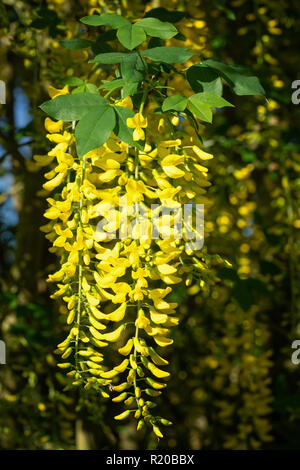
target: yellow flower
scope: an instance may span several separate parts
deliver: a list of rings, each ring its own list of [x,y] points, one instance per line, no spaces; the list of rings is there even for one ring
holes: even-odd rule
[[[46,407],[44,403],[38,403],[38,407],[39,411],[45,411],[46,409]]]
[[[55,122],[48,117],[45,120],[45,121],[44,125],[47,131],[51,133],[55,133],[60,132],[63,128],[63,121],[60,120]]]
[[[146,192],[146,188],[144,183],[142,182],[144,181],[138,181],[130,178],[125,186],[127,194],[127,203],[128,205],[132,205],[134,203],[142,201],[144,198],[142,194]]]
[[[46,136],[51,142],[58,143],[62,143],[66,142],[68,145],[70,144],[72,139],[72,135],[68,132],[64,131],[63,135],[58,133],[47,134]]]
[[[169,304],[165,301],[163,299],[167,294],[171,292],[172,288],[168,287],[164,289],[157,288],[159,289],[153,289],[149,292],[149,296],[153,301],[155,307],[159,310],[167,309],[169,308]]]
[[[184,163],[184,156],[175,154],[171,154],[164,157],[161,162],[161,165],[165,174],[171,178],[179,178],[184,176],[185,172],[177,167],[178,164]]]
[[[57,284],[52,298],[62,297],[66,322],[70,326],[68,338],[58,347],[63,359],[75,353],[74,342],[80,352],[76,367],[67,374],[74,378],[73,385],[99,386],[101,395],[108,398],[109,394],[102,388],[110,384],[111,390],[123,393],[111,399],[115,402],[124,401],[126,406],[138,404],[138,408],[119,414],[115,419],[123,419],[133,412],[135,417],[150,417],[153,405],[144,394],[144,387],[138,388],[135,380],[145,380],[149,396],[157,396],[166,385],[148,377],[150,373],[156,378],[165,379],[171,374],[157,367],[169,364],[150,347],[149,340],[162,349],[172,344],[169,328],[179,324],[179,318],[174,316],[177,305],[166,297],[171,294],[173,285],[183,280],[197,264],[196,257],[186,263],[189,254],[185,248],[183,239],[176,237],[176,219],[174,211],[160,213],[161,204],[174,210],[187,202],[203,202],[204,188],[210,185],[206,177],[207,169],[199,164],[203,160],[211,159],[211,155],[199,149],[190,135],[179,139],[175,128],[170,136],[166,125],[157,125],[160,117],[153,113],[149,120],[140,112],[127,119],[127,126],[133,130],[133,140],[145,140],[143,149],[138,151],[135,157],[129,146],[112,133],[104,144],[79,158],[75,151],[73,130],[65,131],[61,122],[46,118],[47,139],[55,145],[46,156],[34,156],[38,165],[50,164],[44,188],[50,190],[62,185],[53,197],[47,199],[49,207],[45,215],[49,222],[42,228],[52,245],[50,250],[60,256],[60,268],[47,279]],[[116,365],[106,364],[105,356],[99,356],[98,348],[110,347],[117,342],[118,354],[129,357]],[[112,233],[122,228],[125,209],[131,232],[124,237],[110,237]],[[133,110],[131,97],[115,101],[117,105]],[[59,90],[49,87],[51,98],[69,92],[67,87]],[[156,220],[153,226],[160,237],[151,237],[150,213]],[[104,218],[103,230],[98,229],[99,217]],[[193,148],[194,156],[188,156],[184,148]],[[126,374],[118,386],[117,375]],[[163,437],[157,426],[154,431],[158,437]],[[70,368],[72,361],[59,367]],[[174,117],[173,124],[178,125],[178,117]],[[146,110],[155,110],[152,103]],[[180,185],[176,183],[176,178],[181,178]]]
[[[213,158],[213,155],[206,152],[202,150],[197,146],[193,146],[193,150],[198,157],[202,160],[208,160]]]
[[[148,125],[147,118],[144,117],[141,113],[137,113],[133,118],[127,118],[127,126],[134,129],[133,136],[133,140],[136,141],[141,140],[145,140],[145,134],[143,130],[144,127],[145,129]]]
[[[67,238],[73,238],[73,234],[71,230],[68,228],[62,230],[61,226],[59,224],[55,224],[53,227],[53,228],[58,236],[54,242],[53,245],[58,246],[64,246],[65,242],[66,242]]]
[[[124,99],[117,103],[117,106],[125,107],[131,110],[133,110],[133,104],[130,96],[129,96],[125,98]]]
[[[138,316],[136,321],[135,324],[138,328],[142,328],[144,329],[150,324],[150,320],[145,316],[143,309],[139,309]]]
[[[64,172],[60,173],[58,173],[54,178],[47,182],[43,184],[43,188],[47,190],[47,191],[51,191],[61,184],[65,177],[66,173]]]
[[[68,85],[67,85],[62,89],[57,89],[54,87],[50,85],[48,88],[48,91],[49,95],[52,99],[56,97],[56,96],[68,94],[69,92]]]
[[[39,167],[46,166],[50,164],[53,161],[54,157],[55,156],[43,155],[34,155],[33,158],[37,163]]]

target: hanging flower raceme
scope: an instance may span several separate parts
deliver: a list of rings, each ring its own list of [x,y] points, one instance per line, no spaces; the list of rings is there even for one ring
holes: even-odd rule
[[[173,285],[180,283],[184,276],[191,274],[195,266],[185,260],[193,251],[175,229],[176,211],[198,194],[191,190],[191,185],[202,182],[204,187],[209,185],[206,168],[199,166],[197,151],[188,153],[181,146],[181,139],[162,140],[164,136],[149,132],[150,143],[145,143],[143,150],[137,151],[112,135],[104,145],[86,154],[80,159],[75,155],[73,129],[64,130],[60,122],[55,122],[47,118],[45,125],[50,132],[46,137],[57,145],[45,157],[51,156],[53,169],[45,175],[49,179],[43,186],[48,191],[58,190],[55,196],[48,198],[49,207],[44,216],[50,220],[43,228],[53,245],[51,249],[60,256],[61,266],[57,272],[49,276],[49,280],[57,283],[58,288],[51,297],[63,299],[67,307],[67,324],[71,326],[67,338],[58,345],[58,351],[66,361],[58,365],[62,368],[70,368],[68,375],[74,378],[73,384],[99,388],[103,397],[111,395],[114,402],[123,402],[128,409],[115,417],[120,420],[133,413],[138,420],[139,429],[147,422],[151,423],[156,434],[162,436],[157,424],[171,424],[167,419],[152,416],[153,398],[160,395],[170,374],[166,369],[168,362],[155,348],[163,349],[174,342],[170,337],[170,328],[179,324],[179,318],[175,315],[177,303],[169,300]],[[126,238],[112,238],[124,218],[123,209],[129,214],[122,228],[128,231]],[[111,346],[120,354],[120,361],[109,366],[110,353],[105,353]],[[138,122],[147,125],[147,118],[140,116]],[[99,216],[101,216],[103,230],[99,230]],[[199,195],[194,201],[203,201]],[[150,238],[155,231],[157,238]]]
[[[51,88],[50,93],[53,98],[41,107],[58,121],[46,120],[47,138],[56,145],[44,156],[35,156],[38,165],[50,165],[43,188],[51,194],[45,217],[50,221],[42,228],[52,245],[50,250],[60,257],[60,268],[47,279],[57,284],[57,289],[52,296],[65,302],[67,314],[68,336],[57,346],[63,360],[58,366],[67,370],[73,384],[97,389],[104,398],[111,397],[113,402],[122,402],[126,409],[114,417],[120,420],[132,415],[138,420],[138,429],[149,423],[158,437],[163,437],[159,426],[171,424],[167,419],[154,415],[152,410],[156,405],[155,398],[159,396],[169,380],[168,361],[164,356],[165,349],[173,343],[171,330],[180,320],[176,313],[177,304],[174,300],[174,288],[184,281],[188,287],[194,279],[202,286],[212,278],[209,255],[203,249],[204,204],[210,206],[205,194],[210,185],[206,163],[213,156],[200,148],[199,135],[187,132],[180,121],[189,119],[197,129],[194,115],[211,117],[211,106],[225,106],[230,104],[218,95],[197,93],[188,99],[182,96],[167,97],[159,92],[166,80],[164,68],[149,67],[143,57],[153,60],[153,49],[121,55],[121,73],[128,80],[138,80],[137,85],[116,92],[113,81],[106,82],[100,87],[109,90],[106,97],[87,92],[68,93],[69,89],[58,90]],[[146,35],[141,34],[139,44],[153,32],[164,40],[178,33],[173,25],[151,18],[146,18],[134,24]],[[110,24],[112,16],[102,15],[93,19],[88,17],[81,20],[87,24]],[[193,54],[176,46],[171,52],[180,63]],[[111,63],[113,55],[99,54],[94,62]],[[162,48],[163,60],[168,63],[169,48]],[[134,49],[125,39],[119,40],[126,49]],[[153,89],[157,97],[152,98]]]

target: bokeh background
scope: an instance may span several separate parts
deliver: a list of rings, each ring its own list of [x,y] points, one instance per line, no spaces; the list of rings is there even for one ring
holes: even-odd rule
[[[300,3],[296,0],[177,0],[145,2],[140,1],[66,0],[0,0],[0,78],[6,82],[7,103],[0,106],[0,257],[1,268],[0,295],[0,336],[7,344],[7,365],[0,365],[0,448],[5,449],[246,449],[300,449],[300,366],[292,363],[292,342],[300,337],[300,251],[299,247],[300,213],[298,201],[300,192],[300,107],[291,103],[291,83],[300,77],[299,61],[300,39]],[[160,442],[148,431],[136,432],[134,423],[115,423],[116,406],[90,391],[70,388],[64,374],[56,366],[55,348],[64,336],[64,318],[58,305],[50,299],[51,289],[45,282],[47,275],[55,270],[57,260],[49,251],[48,243],[39,227],[44,224],[43,172],[34,164],[33,155],[44,154],[49,150],[43,127],[44,116],[37,106],[48,98],[47,86],[63,87],[61,77],[76,75],[84,77],[87,72],[87,57],[84,51],[69,51],[60,46],[59,40],[86,34],[78,22],[82,16],[110,11],[138,18],[158,6],[182,12],[184,16],[176,25],[186,37],[186,45],[198,53],[194,62],[208,58],[246,66],[259,77],[266,91],[267,100],[261,97],[234,97],[228,89],[224,95],[237,107],[221,109],[216,115],[213,124],[206,126],[203,135],[207,149],[216,156],[209,164],[212,185],[208,193],[211,204],[205,215],[206,231],[205,249],[216,258],[205,286],[176,287],[174,297],[180,304],[181,324],[174,333],[174,344],[168,353],[171,366],[171,379],[158,405],[165,416],[174,422]],[[232,264],[220,267],[219,256]]]

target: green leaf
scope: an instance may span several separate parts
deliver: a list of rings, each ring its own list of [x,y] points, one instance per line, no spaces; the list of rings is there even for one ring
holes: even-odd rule
[[[98,94],[99,96],[99,92],[97,86],[91,83],[84,83],[72,91],[72,95],[74,93],[80,93],[85,92],[89,93]]]
[[[130,110],[127,108],[119,106],[113,106],[114,109],[116,114],[116,125],[114,129],[114,133],[124,142],[125,142],[130,145],[133,145],[137,144],[133,141],[133,129],[132,129],[128,127],[126,122],[127,118],[132,117],[134,116],[134,112]]]
[[[112,13],[107,13],[100,15],[96,15],[86,16],[80,19],[81,22],[87,25],[92,26],[100,26],[105,25],[110,27],[113,29],[117,29],[122,26],[130,24],[130,22],[125,18],[119,15]]]
[[[167,22],[163,22],[156,18],[152,18],[148,17],[149,18],[144,18],[136,22],[135,24],[142,27],[147,34],[151,36],[156,37],[163,39],[167,39],[171,38],[177,34],[178,32],[177,28],[172,24]]]
[[[86,92],[86,84],[84,83],[75,88],[71,91],[71,94],[81,93]]]
[[[101,96],[89,93],[79,93],[72,95],[60,95],[53,99],[48,101],[44,102],[40,107],[43,111],[53,118],[60,120],[67,121],[75,121],[80,119],[86,114],[90,112],[94,109],[100,106],[107,105],[108,102]]]
[[[167,63],[168,64],[179,63],[183,63],[187,61],[187,60],[194,55],[193,53],[188,51],[187,48],[171,46],[167,47],[157,47],[141,52],[142,56],[154,61]]]
[[[265,95],[265,91],[261,84],[260,83],[259,79],[255,76],[240,76],[239,78],[235,77],[234,82],[233,91],[238,95]]]
[[[208,92],[198,93],[193,95],[188,98],[188,106],[191,112],[195,114],[199,118],[207,122],[212,122],[212,113],[211,108],[216,107],[233,106],[233,105],[218,95],[213,94]]]
[[[95,84],[91,83],[87,83],[86,86],[86,91],[90,93],[98,94],[99,95],[98,87]]]
[[[36,11],[37,11],[38,15],[44,18],[48,23],[49,24],[52,22],[60,20],[59,19],[57,14],[54,10],[43,7],[38,7]]]
[[[99,106],[91,110],[80,120],[75,129],[75,136],[77,152],[80,158],[81,157],[92,150],[103,145],[109,137],[111,132],[114,128],[116,119],[114,110],[111,106],[105,105],[107,106]]]
[[[88,40],[84,39],[76,38],[71,38],[71,39],[59,41],[60,45],[64,47],[69,50],[80,49],[86,48],[91,46],[92,42]]]
[[[135,24],[133,25],[129,24],[123,26],[119,28],[117,32],[117,36],[121,44],[125,47],[130,50],[134,49],[136,47],[146,40],[146,35],[143,29],[137,25]]]
[[[83,80],[77,77],[66,77],[61,80],[63,84],[73,86],[79,86],[83,84],[84,82]]]
[[[212,107],[220,108],[225,106],[234,107],[234,105],[233,105],[226,100],[220,96],[212,93],[206,92],[202,92],[191,96],[189,99],[190,100],[195,103],[196,101],[201,104],[202,103]]]
[[[125,98],[130,95],[134,95],[138,90],[140,82],[129,82],[125,84],[123,88],[122,93],[123,98]]]
[[[102,80],[103,84],[99,87],[100,89],[109,90],[114,90],[123,87],[125,84],[125,80],[121,79],[116,79],[111,81],[107,80]]]
[[[146,62],[140,57],[140,55],[135,52],[127,54],[122,60],[121,63],[121,73],[124,80],[132,82],[137,82],[142,81],[145,75],[145,71],[147,66]]]
[[[111,52],[113,53],[108,53],[98,54],[94,59],[89,61],[89,63],[93,63],[112,64],[116,64],[121,62],[123,58],[127,56],[128,53],[124,52]]]
[[[208,67],[203,67],[200,65],[193,65],[187,70],[186,75],[192,89],[196,92],[210,92],[221,96],[223,88],[222,81],[217,71]]]
[[[184,111],[189,100],[185,97],[180,95],[174,95],[165,99],[162,105],[162,109],[164,112],[169,110],[171,109],[181,112],[179,111]]]
[[[54,10],[51,10],[44,7],[40,7],[36,9],[36,11],[41,18],[34,19],[30,26],[39,29],[43,29],[47,27],[49,28],[49,33],[51,37],[55,37],[61,32],[57,27],[58,25],[62,23],[57,14]]]
[[[199,133],[199,127],[198,123],[196,119],[192,113],[187,107],[185,110],[185,113],[190,122],[193,127],[198,138],[201,143],[203,144],[203,140],[201,135]]]
[[[213,69],[218,71],[220,75],[225,79],[228,84],[237,95],[265,95],[265,92],[258,78],[254,76],[247,76],[242,73],[245,70],[239,66],[228,65],[209,59],[200,64],[203,66],[207,66]]]
[[[151,10],[146,13],[145,17],[157,18],[159,20],[168,22],[173,23],[177,22],[184,18],[187,14],[184,12],[174,11],[170,11],[162,7],[158,7]]]
[[[195,100],[195,103],[194,101],[189,99],[188,103],[188,107],[190,111],[194,114],[200,119],[206,122],[212,123],[212,113],[211,109],[208,105],[201,103],[200,103]]]

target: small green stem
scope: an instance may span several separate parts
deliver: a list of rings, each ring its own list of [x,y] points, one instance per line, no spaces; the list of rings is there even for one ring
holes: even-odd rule
[[[81,317],[82,303],[82,287],[83,267],[83,263],[81,249],[79,253],[78,268],[78,284],[77,297],[78,295],[77,307],[76,324],[78,331],[75,340],[75,356],[76,370],[78,370],[78,360],[79,338],[79,333]],[[84,156],[82,159],[82,168],[81,175],[79,183],[79,189],[82,184],[84,180],[85,176],[85,167],[86,161]],[[78,213],[79,217],[79,224],[82,228],[82,220],[81,222],[82,213],[83,199],[82,194],[80,191],[79,209]]]
[[[137,373],[135,369],[134,371],[133,383],[134,385],[134,393],[136,400],[136,401],[138,408],[142,414],[142,409],[139,403],[139,398],[136,397],[137,379]],[[134,345],[134,351],[133,355],[136,362],[137,360],[137,352],[135,344]],[[135,338],[138,340],[139,327],[137,326],[136,325],[135,334]],[[140,306],[140,301],[138,301],[137,310],[137,312],[139,312]]]
[[[143,113],[144,106],[147,98],[149,88],[150,87],[146,86],[144,91],[143,94],[139,110],[139,113]]]
[[[116,89],[111,89],[113,90],[109,90],[104,96],[105,99],[109,97],[115,90]]]
[[[138,153],[138,149],[135,149],[135,179],[137,180],[139,176],[139,162]]]

